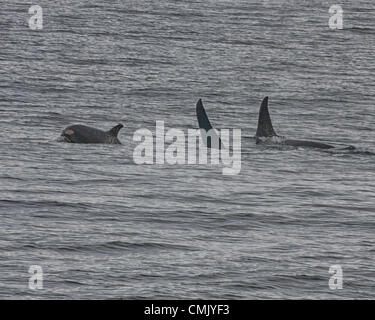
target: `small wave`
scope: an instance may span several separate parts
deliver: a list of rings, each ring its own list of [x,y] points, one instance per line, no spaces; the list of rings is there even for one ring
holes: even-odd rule
[[[89,204],[79,203],[70,203],[57,201],[45,200],[38,201],[18,200],[0,200],[0,208],[3,204],[4,206],[9,205],[15,205],[30,206],[34,207],[47,206],[62,207],[81,208],[85,208],[90,206]]]
[[[85,244],[76,246],[68,245],[70,246],[62,246],[53,248],[58,251],[79,252],[84,252],[107,253],[112,250],[116,251],[131,250],[182,250],[195,251],[191,247],[173,244],[165,243],[141,242],[137,243],[135,242],[113,241],[102,243]]]
[[[350,28],[345,28],[346,30],[351,31],[354,33],[369,34],[375,33],[375,28],[361,27],[352,27]]]

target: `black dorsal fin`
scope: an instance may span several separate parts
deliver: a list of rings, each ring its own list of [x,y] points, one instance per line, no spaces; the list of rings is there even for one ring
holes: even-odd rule
[[[265,97],[262,102],[259,113],[258,124],[256,135],[256,137],[268,137],[277,136],[273,128],[268,108],[268,97]]]
[[[212,127],[210,122],[205,110],[201,99],[199,99],[196,105],[196,110],[197,118],[199,125],[199,129],[203,129],[207,132],[214,128]],[[207,148],[221,149],[224,148],[220,138],[221,137],[217,136],[216,132],[213,130],[213,132],[211,131],[212,138],[214,139],[213,143],[211,143],[211,137],[207,135],[207,140],[206,142]]]
[[[199,124],[199,128],[204,129],[207,131],[208,131],[213,128],[210,122],[206,113],[201,99],[199,99],[196,106],[197,119]]]
[[[123,126],[122,124],[119,124],[117,125],[110,130],[109,129],[109,134],[115,137],[117,137],[119,132]]]

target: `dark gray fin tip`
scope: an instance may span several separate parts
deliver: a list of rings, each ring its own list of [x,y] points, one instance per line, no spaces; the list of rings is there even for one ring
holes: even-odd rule
[[[273,128],[268,108],[268,97],[265,97],[262,102],[261,105],[259,113],[258,124],[256,135],[256,137],[268,137],[277,136],[277,135]]]
[[[110,130],[109,129],[109,134],[115,137],[117,137],[119,132],[124,126],[121,124],[119,124],[117,125]]]

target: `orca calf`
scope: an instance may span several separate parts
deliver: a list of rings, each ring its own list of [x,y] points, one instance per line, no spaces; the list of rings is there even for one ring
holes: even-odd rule
[[[268,97],[265,97],[262,102],[259,113],[258,124],[257,131],[255,137],[257,144],[262,143],[276,143],[296,147],[304,147],[324,149],[331,149],[336,147],[328,144],[327,144],[314,141],[302,140],[285,139],[285,138],[277,135],[273,127],[268,108]],[[356,149],[352,146],[344,148],[350,150]]]
[[[118,124],[109,131],[105,131],[91,127],[83,125],[78,124],[76,125],[71,125],[64,129],[61,135],[57,140],[61,142],[76,143],[83,143],[87,144],[91,143],[102,144],[122,144],[117,137],[120,130],[123,126],[122,124]]]

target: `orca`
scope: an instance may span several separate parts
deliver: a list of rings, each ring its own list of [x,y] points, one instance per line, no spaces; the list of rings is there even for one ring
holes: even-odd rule
[[[121,144],[117,136],[123,125],[119,124],[114,127],[109,131],[105,131],[95,128],[79,124],[71,125],[64,129],[61,135],[58,139],[58,141],[63,142],[73,143],[94,144]]]
[[[276,144],[297,147],[302,147],[324,149],[332,149],[337,147],[332,145],[315,141],[286,139],[287,138],[277,135],[273,127],[268,107],[268,97],[265,97],[262,102],[259,113],[258,124],[256,134],[254,137],[256,144]],[[199,127],[202,130],[207,133],[212,131],[212,137],[216,137],[214,140],[220,142],[218,147],[213,145],[211,146],[210,138],[207,134],[207,142],[206,144],[208,148],[223,148],[221,140],[216,136],[212,126],[205,110],[201,99],[199,99],[196,106],[196,110]],[[342,150],[352,150],[357,149],[353,146],[345,146]]]
[[[289,146],[298,147],[303,147],[323,149],[330,149],[335,148],[335,146],[324,143],[314,141],[304,140],[299,140],[287,139],[284,137],[277,135],[273,127],[268,107],[268,97],[265,97],[262,102],[260,108],[258,121],[258,125],[256,133],[255,138],[257,144],[263,143],[267,143],[271,144],[275,143]],[[355,149],[352,145],[345,148],[346,149],[351,150]]]

